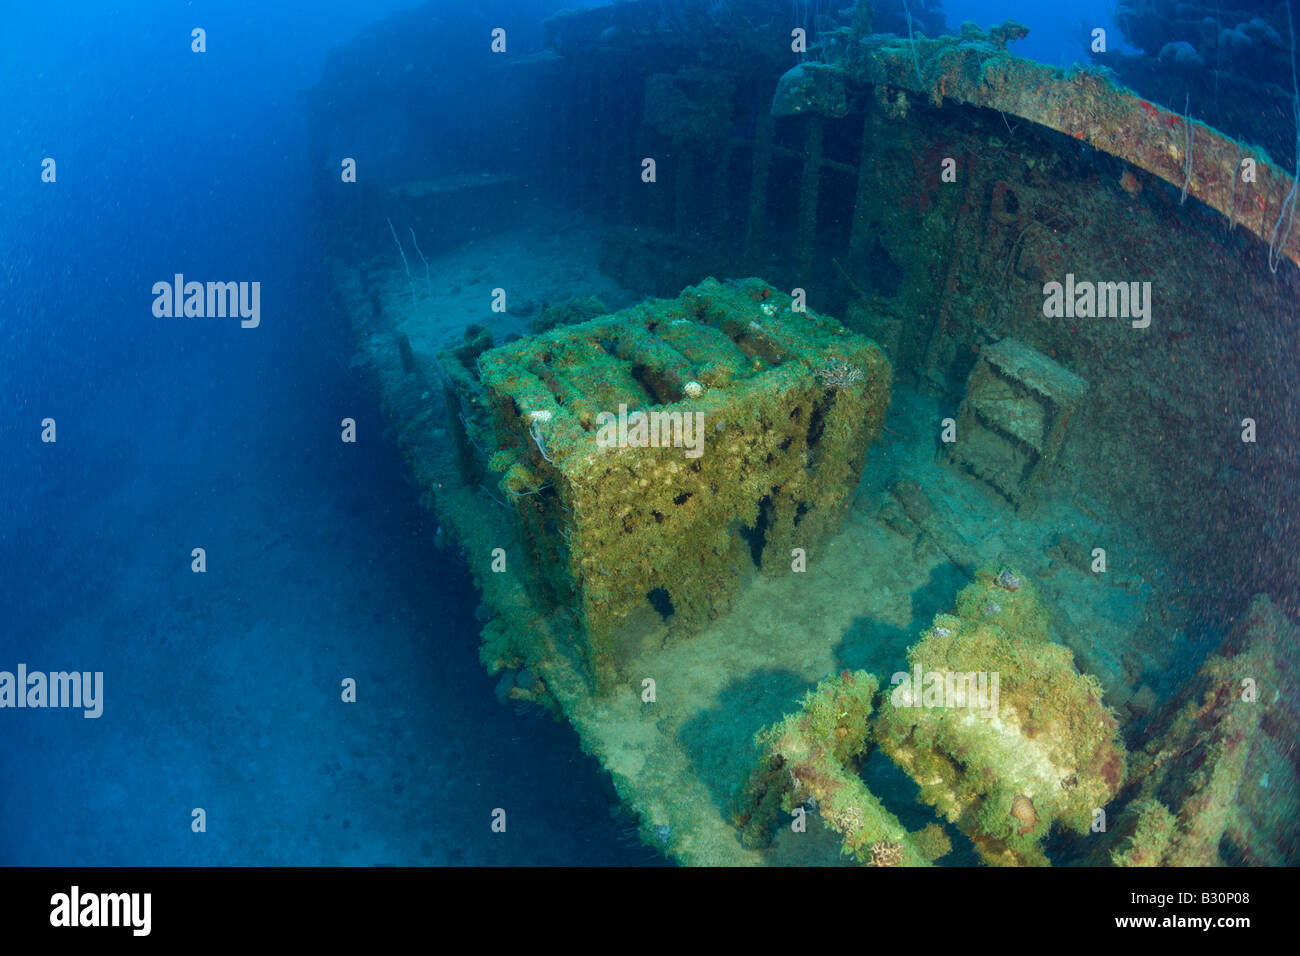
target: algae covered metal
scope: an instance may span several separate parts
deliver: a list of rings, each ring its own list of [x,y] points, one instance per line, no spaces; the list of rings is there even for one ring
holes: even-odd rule
[[[941,614],[908,656],[909,671],[900,675],[876,725],[881,746],[920,785],[920,798],[966,834],[986,863],[1005,865],[1047,864],[1039,842],[1054,824],[1087,834],[1124,782],[1125,751],[1115,716],[1102,701],[1104,690],[1092,676],[1078,674],[1069,649],[1048,639],[1048,621],[1032,584],[1014,569],[984,570],[958,595],[953,614]]]
[[[933,823],[920,833],[910,834],[896,816],[868,789],[861,778],[861,762],[872,744],[869,727],[878,681],[871,673],[846,671],[826,679],[805,697],[799,710],[759,733],[755,742],[761,754],[758,765],[738,798],[734,819],[747,845],[765,846],[771,843],[772,832],[792,815],[795,829],[803,825],[807,813],[816,812],[843,838],[842,852],[870,865],[926,865],[951,849],[942,829]]]
[[[984,347],[967,383],[967,391],[954,424],[961,439],[947,444],[951,458],[981,477],[1018,505],[1027,498],[1035,484],[1046,481],[1063,445],[1071,415],[1088,390],[1087,382],[1044,355],[1010,337]]]
[[[653,300],[609,316],[571,325],[481,354],[477,362],[495,428],[489,466],[516,512],[534,594],[543,608],[571,611],[579,652],[595,685],[608,689],[630,651],[619,648],[619,628],[651,605],[672,623],[674,635],[689,635],[726,610],[751,563],[787,562],[794,548],[814,549],[843,517],[843,504],[859,481],[866,451],[884,423],[891,371],[879,346],[757,279],[726,283],[708,279],[673,300]]]

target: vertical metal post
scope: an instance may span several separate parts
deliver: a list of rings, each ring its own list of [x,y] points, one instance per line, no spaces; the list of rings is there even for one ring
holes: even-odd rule
[[[675,193],[673,224],[673,231],[680,237],[687,237],[687,224],[690,215],[691,201],[695,183],[695,156],[680,145],[673,144],[673,177]]]
[[[852,218],[848,261],[851,274],[862,267],[867,255],[872,237],[869,233],[871,217],[871,198],[875,194],[873,173],[874,165],[868,161],[878,122],[878,113],[869,106],[864,112],[860,151],[858,159],[858,173],[857,188]]]
[[[807,117],[804,164],[801,178],[799,219],[798,224],[796,258],[800,272],[806,276],[811,266],[815,244],[824,132],[824,120],[820,115],[814,114]]]
[[[713,254],[720,257],[726,253],[726,245],[728,234],[728,199],[730,178],[729,174],[731,150],[731,142],[724,142],[713,159],[715,164],[712,187],[712,229],[710,243]]]
[[[766,231],[767,190],[771,161],[773,123],[770,110],[760,105],[755,125],[750,193],[746,225],[744,256],[747,262],[753,264],[759,258]]]

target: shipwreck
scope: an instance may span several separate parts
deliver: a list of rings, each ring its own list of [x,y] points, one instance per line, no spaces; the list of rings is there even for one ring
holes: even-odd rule
[[[511,154],[487,174],[361,180],[342,202],[336,177],[323,175],[316,191],[331,217],[338,300],[425,500],[473,572],[485,608],[479,651],[503,701],[529,702],[572,724],[648,845],[685,864],[1294,864],[1300,862],[1296,589],[1300,278],[1294,161],[1131,90],[1102,64],[1055,69],[1015,55],[1019,23],[936,36],[874,20],[868,3],[813,26],[805,53],[791,52],[791,25],[760,3],[732,3],[724,26],[702,6],[629,2],[560,14],[547,22],[543,52],[497,58],[486,82],[500,89]],[[502,285],[498,301],[546,299],[514,315],[479,287],[477,319],[448,322],[432,289],[439,250],[465,241],[485,210],[529,207],[599,234],[592,264],[628,294],[611,304],[579,284],[562,296]],[[352,59],[342,57],[313,95],[321,151],[344,139],[338,104]],[[980,699],[900,697],[890,675],[959,674]],[[1114,313],[1049,302],[1078,281],[1098,282]],[[369,38],[372,50],[420,28],[400,15]],[[412,95],[410,121],[428,124],[429,98]],[[408,80],[388,73],[396,102]]]

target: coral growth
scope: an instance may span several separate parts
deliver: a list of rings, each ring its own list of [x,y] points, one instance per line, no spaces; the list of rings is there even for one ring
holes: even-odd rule
[[[1299,629],[1263,595],[1257,595],[1218,653],[1208,658],[1182,694],[1154,721],[1143,748],[1137,753],[1128,789],[1133,798],[1116,825],[1109,861],[1122,866],[1201,866],[1240,862],[1271,866],[1296,865],[1300,859],[1292,828],[1300,803],[1300,775],[1292,755],[1300,717],[1297,711]]]
[[[897,683],[872,727],[883,750],[919,783],[921,798],[969,836],[985,861],[995,864],[1044,864],[1048,861],[1038,844],[1053,824],[1087,833],[1096,812],[1114,796],[1124,779],[1125,754],[1113,715],[1101,701],[1102,689],[1093,678],[1076,672],[1070,650],[1047,639],[1048,620],[1028,579],[1012,568],[980,572],[958,597],[954,614],[936,616],[935,624],[907,656],[913,672],[894,676]],[[985,691],[972,697],[971,690],[982,685]]]
[[[878,841],[870,846],[868,866],[879,867],[897,866],[901,864],[903,856],[902,847],[899,843],[892,841]]]
[[[527,546],[530,588],[544,607],[577,617],[577,645],[598,691],[609,687],[619,671],[619,631],[648,611],[658,611],[684,637],[724,612],[746,573],[768,553],[788,554],[791,546],[810,547],[842,521],[845,500],[859,480],[868,446],[882,427],[890,389],[890,367],[877,344],[812,311],[792,311],[792,298],[756,278],[724,283],[708,278],[676,299],[648,301],[620,312],[483,352],[476,361],[494,432],[486,452],[520,524],[519,538]],[[856,388],[828,390],[809,372],[836,364],[850,370]],[[763,529],[749,540],[735,533],[736,527]]]
[[[805,697],[801,709],[760,732],[754,739],[761,753],[758,767],[739,796],[734,820],[742,830],[742,841],[749,846],[767,846],[783,816],[803,805],[814,805],[826,824],[843,837],[842,852],[871,865],[927,865],[933,857],[926,855],[897,818],[869,791],[858,774],[859,764],[868,747],[868,720],[878,683],[874,675],[846,671],[823,681]],[[939,849],[931,834],[927,849]]]
[[[831,389],[840,389],[847,388],[862,381],[865,376],[862,369],[841,360],[834,360],[826,363],[817,369],[814,374],[825,387]]]

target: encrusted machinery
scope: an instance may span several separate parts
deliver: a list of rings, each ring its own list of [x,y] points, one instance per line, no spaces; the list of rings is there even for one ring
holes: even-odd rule
[[[806,695],[799,710],[760,732],[755,739],[760,752],[758,765],[737,797],[733,817],[747,846],[767,846],[771,841],[774,828],[806,805],[842,837],[842,852],[870,865],[926,865],[950,851],[951,843],[937,824],[913,834],[871,793],[860,777],[861,763],[871,747],[868,726],[879,681],[870,673],[846,671],[826,679]]]
[[[950,457],[986,481],[1017,505],[1025,501],[1034,487],[1048,476],[1064,442],[1072,413],[1087,392],[1088,383],[1043,354],[1014,339],[1007,338],[983,348],[968,380],[966,395],[956,418],[956,440],[948,445]]]
[[[724,283],[709,278],[673,300],[656,300],[484,352],[477,359],[482,396],[494,424],[487,461],[517,517],[533,595],[544,609],[572,615],[576,651],[598,690],[614,681],[624,651],[619,630],[640,614],[659,612],[677,635],[689,634],[725,610],[748,572],[770,560],[788,568],[794,548],[813,549],[840,523],[846,501],[859,481],[868,447],[882,426],[889,398],[890,368],[878,346],[757,279]]]
[[[1105,846],[1104,861],[1123,866],[1202,866],[1238,863],[1267,866],[1293,866],[1300,862],[1300,849],[1294,837],[1294,822],[1300,809],[1300,775],[1295,754],[1297,715],[1297,665],[1300,631],[1265,595],[1257,595],[1222,647],[1205,661],[1183,694],[1176,695],[1148,731],[1143,747],[1136,753],[1126,795],[1132,798]]]
[[[985,861],[995,865],[1042,865],[1048,862],[1039,844],[1053,824],[1085,834],[1119,789],[1125,774],[1125,751],[1114,715],[1102,701],[1103,690],[1096,680],[1075,670],[1071,650],[1048,639],[1048,620],[1032,584],[1013,568],[983,571],[958,596],[953,614],[940,614],[908,656],[910,671],[884,702],[874,728],[881,748],[920,785],[920,798],[966,834]]]
[[[757,734],[758,764],[739,796],[734,819],[747,843],[763,845],[783,815],[806,803],[819,810],[828,825],[843,836],[843,850],[864,862],[922,865],[946,854],[948,839],[937,823],[911,834],[867,787],[859,774],[861,759],[876,744],[920,786],[918,798],[968,837],[981,857],[992,865],[1047,865],[1041,842],[1053,825],[1086,834],[1124,782],[1125,752],[1115,717],[1101,701],[1103,690],[1093,678],[1076,671],[1070,650],[1048,638],[1049,622],[1033,585],[1014,569],[977,571],[974,581],[959,593],[952,613],[939,614],[908,655],[909,671],[895,673],[874,717],[870,717],[877,678],[862,671],[828,678],[804,699],[801,709]]]

